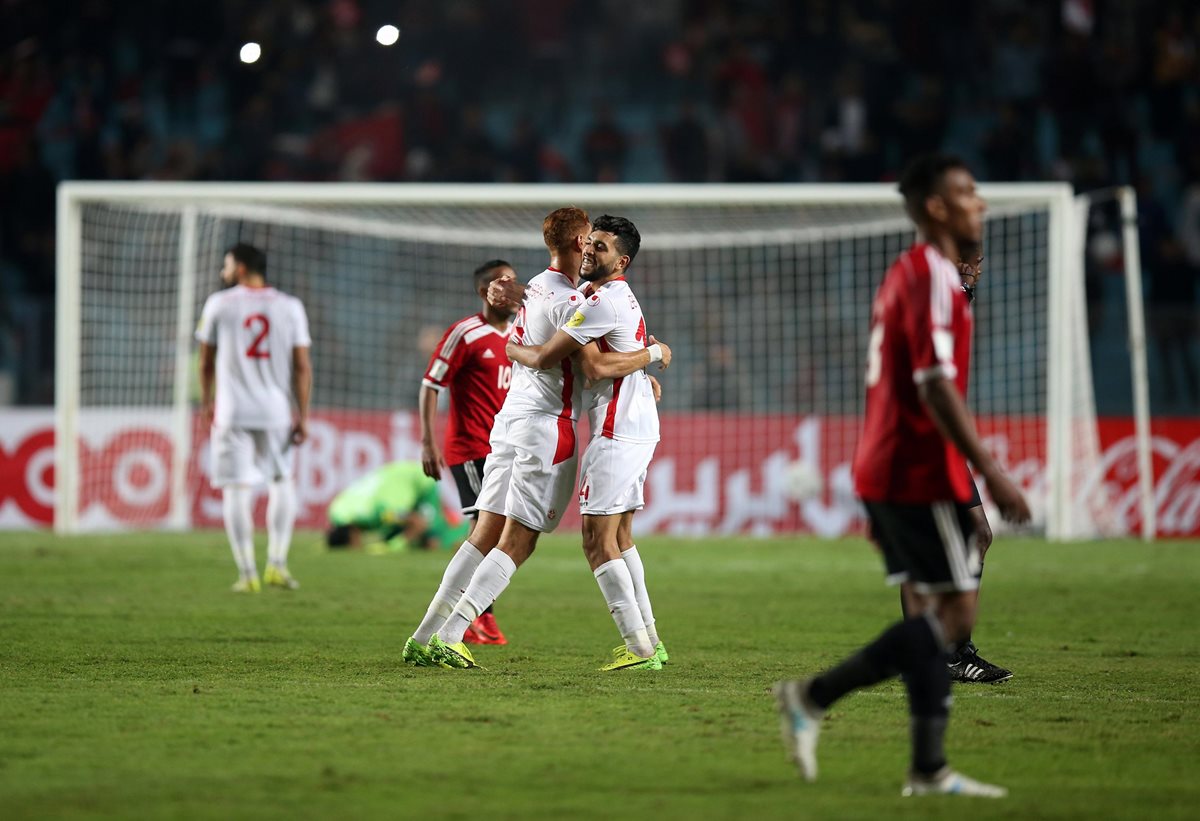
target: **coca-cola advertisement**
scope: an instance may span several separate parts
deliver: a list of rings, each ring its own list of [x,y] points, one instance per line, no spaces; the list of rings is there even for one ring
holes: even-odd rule
[[[853,495],[850,465],[860,420],[852,417],[710,414],[664,414],[661,440],[647,478],[647,506],[636,519],[639,532],[685,535],[809,533],[831,538],[861,530],[863,513]],[[87,530],[166,527],[171,510],[172,416],[168,409],[85,409],[80,420],[81,527]],[[418,422],[412,412],[321,412],[312,418],[309,441],[295,454],[301,528],[324,528],[329,501],[348,483],[386,461],[419,459]],[[54,512],[54,416],[52,408],[0,411],[0,528],[30,528],[51,526]],[[1163,537],[1200,537],[1200,419],[1158,418],[1151,425],[1157,531]],[[1074,490],[1077,505],[1084,510],[1104,509],[1103,535],[1140,534],[1141,515],[1133,421],[1127,418],[1102,418],[1099,424],[1100,448]],[[1044,522],[1046,490],[1043,419],[986,417],[979,419],[982,436],[1003,465],[1028,492],[1037,520]],[[198,528],[221,527],[220,495],[209,485],[208,431],[195,419],[188,475],[190,525]],[[579,524],[575,505],[563,513],[563,531]],[[448,510],[457,505],[453,483],[442,482]]]

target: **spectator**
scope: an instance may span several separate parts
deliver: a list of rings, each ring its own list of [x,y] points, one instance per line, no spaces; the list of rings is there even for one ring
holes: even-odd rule
[[[701,182],[707,179],[709,159],[708,139],[705,125],[699,118],[693,103],[685,102],[681,107],[677,119],[665,126],[662,132],[662,139],[664,158],[671,180],[675,182]]]
[[[582,153],[589,177],[592,181],[615,182],[623,179],[625,161],[628,145],[627,137],[615,120],[611,107],[606,104],[600,104],[597,108],[594,122],[583,138]]]

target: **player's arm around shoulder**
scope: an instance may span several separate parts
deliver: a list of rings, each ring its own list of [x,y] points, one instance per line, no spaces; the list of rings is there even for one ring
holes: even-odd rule
[[[546,344],[538,346],[527,346],[518,344],[511,340],[506,344],[506,353],[510,360],[529,368],[539,370],[546,370],[559,364],[562,360],[571,356],[581,348],[582,344],[561,329]]]
[[[579,353],[578,358],[584,377],[590,381],[620,378],[646,368],[655,362],[659,363],[659,370],[665,370],[671,364],[672,352],[668,345],[650,337],[650,346],[637,351],[627,352],[602,352],[594,342],[584,346]]]

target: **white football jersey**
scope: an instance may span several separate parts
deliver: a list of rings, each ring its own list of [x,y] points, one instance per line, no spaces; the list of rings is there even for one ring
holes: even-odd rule
[[[216,347],[216,372],[214,426],[265,429],[290,426],[292,422],[292,404],[293,348],[311,346],[307,317],[302,302],[297,298],[270,287],[256,288],[238,286],[210,295],[203,308],[196,334],[197,341]]]
[[[509,392],[501,411],[501,415],[518,415],[532,413],[551,415],[574,422],[578,419],[583,381],[582,375],[576,373],[572,362],[568,358],[560,364],[545,370],[530,369],[515,363]],[[527,283],[523,306],[513,324],[512,339],[520,344],[535,346],[546,344],[583,302],[583,297],[566,275],[554,269],[547,269]]]
[[[625,377],[599,381],[588,388],[588,410],[592,435],[632,442],[657,442],[660,437],[658,413],[649,377],[643,369]],[[595,339],[601,351],[632,352],[645,348],[648,343],[644,317],[639,304],[624,277],[617,277],[586,298],[584,302],[565,324],[562,329],[583,345]]]

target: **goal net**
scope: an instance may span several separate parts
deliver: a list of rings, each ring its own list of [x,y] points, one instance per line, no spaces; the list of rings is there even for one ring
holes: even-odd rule
[[[527,280],[547,265],[539,227],[546,212],[567,204],[627,216],[639,226],[644,242],[629,276],[652,333],[675,351],[672,367],[661,374],[663,435],[647,484],[648,506],[638,517],[641,531],[686,534],[812,532],[833,537],[862,527],[848,471],[861,421],[870,300],[886,268],[915,238],[893,186],[446,186],[85,184],[62,186],[59,206],[56,527],[61,530],[219,526],[220,499],[209,486],[208,432],[198,421],[194,328],[203,299],[218,288],[224,250],[242,240],[266,250],[270,283],[303,299],[310,318],[314,375],[312,439],[296,455],[302,526],[322,526],[329,499],[353,479],[384,461],[419,458],[416,396],[431,349],[449,324],[480,309],[470,274],[484,260],[504,258]],[[984,186],[989,203],[968,401],[988,445],[1029,494],[1037,525],[1054,538],[1082,538],[1106,532],[1104,489],[1087,481],[1099,453],[1083,293],[1083,218],[1066,185]]]

